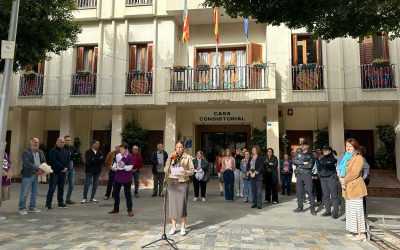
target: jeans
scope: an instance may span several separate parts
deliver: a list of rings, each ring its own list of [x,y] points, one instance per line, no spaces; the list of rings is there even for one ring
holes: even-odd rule
[[[137,172],[132,173],[134,182],[134,194],[138,194],[139,184],[139,171],[135,171]]]
[[[235,169],[234,174],[234,190],[235,190],[237,195],[243,195],[243,178],[241,177],[241,173],[240,169]]]
[[[231,170],[225,170],[223,174],[225,189],[225,199],[233,201],[234,195],[234,172]]]
[[[54,173],[50,174],[50,179],[49,188],[46,199],[46,207],[47,207],[51,208],[53,196],[56,188],[57,186],[57,197],[58,205],[60,205],[64,204],[63,197],[64,193],[64,189],[66,174],[64,173]]]
[[[272,200],[274,203],[274,201],[278,202],[277,183],[275,183],[273,179],[272,172],[267,172],[264,174],[265,190],[265,199],[267,202],[271,202],[271,197],[272,195]]]
[[[165,177],[165,173],[163,172],[159,172],[155,175],[154,176],[154,180],[153,195],[157,195],[157,191],[159,196],[161,196],[162,195],[164,179]]]
[[[253,204],[256,205],[258,206],[256,207],[262,207],[262,189],[263,181],[261,180],[257,180],[251,179],[251,183],[253,199]]]
[[[243,184],[244,188],[243,189],[243,193],[245,200],[252,202],[253,197],[252,196],[251,182],[250,179],[243,179]]]
[[[199,195],[199,191],[201,187],[201,197],[204,198],[205,198],[207,182],[200,180],[202,181],[197,180],[194,176],[193,181],[193,183],[195,196],[197,199]]]
[[[112,196],[113,197],[114,197],[114,193],[112,193],[113,186],[114,182],[115,171],[110,170],[109,173],[107,187],[105,197],[110,197],[111,194]]]
[[[127,183],[122,183],[114,182],[114,201],[115,199],[114,205],[114,209],[117,211],[119,211],[120,198],[120,191],[122,186],[124,187],[124,191],[126,202],[127,208],[127,212],[132,211],[132,206],[131,187],[131,182]]]
[[[33,175],[29,178],[24,178],[22,179],[20,196],[19,203],[19,210],[25,210],[26,208],[26,202],[29,192],[30,188],[31,190],[31,195],[29,208],[31,209],[36,208],[36,202],[37,196],[39,189],[39,184],[37,175]]]
[[[66,201],[70,201],[71,200],[71,196],[74,188],[75,182],[75,167],[71,167],[68,172],[66,178],[67,176],[68,184],[68,189],[66,197]]]
[[[282,190],[282,194],[286,194],[290,195],[291,193],[291,186],[292,174],[281,174]]]
[[[87,196],[90,183],[93,178],[92,190],[91,197],[91,201],[95,196],[96,192],[99,178],[100,174],[101,173],[86,173],[86,178],[84,188],[83,198],[86,199],[87,199]]]

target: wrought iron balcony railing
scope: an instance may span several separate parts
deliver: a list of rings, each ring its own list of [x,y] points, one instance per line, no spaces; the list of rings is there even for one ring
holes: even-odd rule
[[[231,65],[222,67],[219,66],[211,68],[207,66],[200,66],[195,68],[189,67],[175,67],[170,69],[171,82],[170,83],[170,91],[198,91],[221,90],[240,90],[251,89],[256,90],[268,88],[267,76],[270,65],[265,64],[249,66],[251,65],[241,66]]]
[[[94,95],[96,94],[97,80],[97,73],[83,72],[72,75],[72,78],[71,91],[70,95],[75,96],[83,96]]]
[[[152,80],[153,74],[152,72],[134,71],[135,72],[131,72],[127,73],[127,78],[126,89],[125,93],[128,95],[133,95],[137,94],[150,95],[152,94]]]
[[[292,66],[292,89],[295,90],[319,90],[324,89],[323,82],[323,71],[324,67],[323,66],[319,66],[315,64],[304,64],[302,65]]]
[[[367,64],[361,65],[361,85],[362,89],[380,89],[395,88],[394,75],[394,71],[396,65],[388,63],[381,63],[379,64]]]
[[[25,74],[20,77],[19,96],[22,97],[41,97],[43,94],[44,75],[37,74],[33,73],[35,74]]]

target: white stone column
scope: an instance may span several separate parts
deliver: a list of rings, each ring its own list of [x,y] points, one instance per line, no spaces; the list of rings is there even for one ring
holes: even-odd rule
[[[343,103],[341,102],[334,102],[329,104],[329,127],[328,125],[329,133],[329,138],[330,146],[340,154],[345,151],[344,150],[344,116]]]
[[[111,149],[113,149],[116,144],[120,144],[122,140],[121,132],[122,132],[124,126],[124,122],[123,107],[121,106],[113,106],[112,111],[112,123],[111,142]]]
[[[19,108],[14,108],[13,111],[12,132],[11,136],[10,159],[12,163],[13,171],[18,177],[20,173],[22,168],[22,158],[21,160],[22,153],[28,145],[28,139],[25,137],[27,136],[28,118],[29,111],[25,109]]]
[[[65,137],[63,136],[68,135],[74,138],[74,133],[75,115],[75,111],[70,107],[62,107],[60,111],[60,136]]]
[[[164,145],[166,152],[171,153],[175,151],[175,143],[177,135],[177,117],[176,119],[177,111],[177,107],[173,105],[168,105],[166,108],[166,119],[165,123],[164,140]]]
[[[400,104],[396,104],[393,109],[394,111],[394,126],[396,134],[395,147],[396,163],[396,167],[397,177],[399,181],[400,179]]]
[[[280,154],[279,156],[280,151],[279,146],[279,125],[278,104],[267,104],[267,119],[266,123],[267,143],[267,148],[271,148],[273,149],[276,156],[280,159]]]

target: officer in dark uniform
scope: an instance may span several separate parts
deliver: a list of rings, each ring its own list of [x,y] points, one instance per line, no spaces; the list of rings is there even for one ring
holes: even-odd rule
[[[336,171],[336,165],[337,161],[333,154],[337,153],[329,146],[324,146],[322,151],[324,156],[320,160],[320,169],[318,173],[321,183],[324,205],[326,211],[321,215],[325,217],[331,216],[335,219],[339,218],[338,217],[339,204],[338,197],[338,181]],[[331,207],[333,204],[333,211],[331,211]]]
[[[303,212],[303,209],[304,185],[309,199],[311,212],[312,215],[316,215],[315,206],[315,201],[313,193],[312,171],[315,161],[313,154],[309,150],[309,142],[304,140],[301,144],[301,148],[302,152],[300,153],[296,153],[294,158],[293,163],[296,167],[295,173],[297,179],[296,190],[298,207],[293,211],[297,213],[299,212]]]

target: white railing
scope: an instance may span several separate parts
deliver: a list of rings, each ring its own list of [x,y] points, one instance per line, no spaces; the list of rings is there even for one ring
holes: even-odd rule
[[[78,9],[91,8],[96,8],[97,6],[97,0],[76,0],[76,4]]]
[[[126,5],[129,6],[133,6],[148,5],[152,5],[152,0],[126,0]]]

